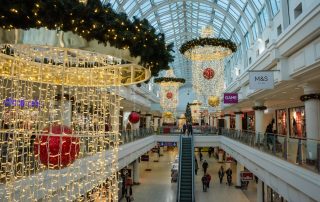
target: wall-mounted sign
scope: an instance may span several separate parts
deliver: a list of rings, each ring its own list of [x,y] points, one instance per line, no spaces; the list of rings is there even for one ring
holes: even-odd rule
[[[274,87],[274,76],[273,71],[250,71],[249,74],[249,88],[254,90],[259,89],[273,89]]]
[[[246,171],[242,171],[241,173],[240,171],[240,176],[242,181],[248,181],[253,180],[253,173]]]
[[[177,142],[158,142],[158,144],[160,147],[167,146],[177,146]]]
[[[238,94],[236,93],[224,93],[224,104],[234,104],[238,103]]]

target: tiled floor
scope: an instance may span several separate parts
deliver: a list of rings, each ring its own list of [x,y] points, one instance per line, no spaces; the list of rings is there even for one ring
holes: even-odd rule
[[[149,163],[145,162],[141,162],[140,166],[140,185],[133,186],[133,193],[134,201],[141,202],[176,202],[176,194],[177,184],[170,181],[171,167],[171,163],[174,159],[178,151],[171,151],[169,152],[164,152],[164,156],[161,156],[159,162],[152,162],[156,159],[155,155],[151,157],[151,161]],[[250,182],[248,189],[249,190],[243,191],[234,187],[226,185],[226,176],[224,179],[224,183],[220,185],[217,173],[219,168],[223,164],[219,164],[214,158],[209,158],[205,152],[204,157],[208,162],[209,166],[208,171],[212,177],[210,187],[207,192],[202,192],[201,176],[202,178],[203,171],[199,169],[198,173],[196,177],[196,202],[209,202],[213,201],[220,202],[220,201],[227,202],[231,202],[235,201],[240,202],[256,202],[256,187],[254,182]],[[233,182],[236,183],[235,169],[236,165],[233,165]],[[146,168],[151,168],[153,171],[145,171]],[[120,201],[125,202],[125,198]],[[202,166],[199,163],[199,168]]]
[[[154,159],[158,159],[156,154],[152,155],[149,163],[147,162],[140,162],[140,185],[133,186],[133,193],[134,201],[139,202],[175,202],[176,198],[177,184],[175,183],[171,183],[171,162],[173,162],[176,155],[177,155],[177,151],[169,151],[164,153],[160,158],[159,162],[153,162]],[[145,171],[146,168],[151,168],[151,171]],[[125,202],[126,200],[124,199],[120,202]]]
[[[218,171],[221,165],[226,166],[223,164],[218,163],[213,157],[208,158],[207,153],[203,153],[203,158],[208,162],[209,166],[207,171],[212,177],[210,184],[210,188],[205,192],[202,191],[202,186],[201,177],[203,176],[202,163],[199,163],[199,167],[198,175],[196,177],[196,185],[195,189],[196,193],[195,197],[196,201],[203,202],[207,202],[211,201],[220,202],[220,201],[227,202],[256,202],[256,186],[254,182],[250,182],[247,190],[242,191],[241,189],[238,189],[233,185],[229,187],[226,183],[226,174],[224,177],[223,182],[224,183],[220,184],[218,176]],[[234,185],[236,182],[236,165],[232,163],[233,176],[232,174],[233,179],[232,181]],[[198,160],[199,161],[199,157],[200,156],[196,155]]]

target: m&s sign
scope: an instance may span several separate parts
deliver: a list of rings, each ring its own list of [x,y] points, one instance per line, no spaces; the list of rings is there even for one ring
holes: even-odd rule
[[[274,78],[273,71],[251,71],[253,72],[249,72],[249,88],[254,90],[259,89],[273,89],[274,87]]]

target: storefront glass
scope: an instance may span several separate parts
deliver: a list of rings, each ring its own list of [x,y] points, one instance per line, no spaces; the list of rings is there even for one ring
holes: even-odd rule
[[[297,107],[295,108],[291,108],[289,109],[290,117],[290,136],[297,137],[306,137],[306,133],[305,116],[305,108],[303,107]]]
[[[276,122],[277,126],[276,129],[276,133],[282,135],[287,135],[287,117],[288,117],[287,113],[287,109],[280,109],[276,111],[277,120]]]

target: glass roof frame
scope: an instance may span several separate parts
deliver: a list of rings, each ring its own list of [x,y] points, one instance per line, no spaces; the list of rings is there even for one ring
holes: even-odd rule
[[[268,20],[273,19],[271,8],[270,0],[102,0],[103,3],[110,3],[117,11],[126,13],[130,19],[134,16],[148,19],[150,23],[155,27],[157,31],[165,34],[167,43],[173,42],[175,46],[175,61],[171,64],[173,67],[177,76],[186,78],[188,80],[192,78],[191,71],[191,63],[184,58],[179,52],[180,46],[185,42],[193,38],[199,37],[201,27],[209,24],[214,27],[216,37],[224,38],[233,40],[236,44],[240,45],[239,49],[243,52],[247,49],[247,46],[253,44],[253,40],[260,36],[265,26],[265,21],[262,26],[260,19],[262,9],[266,9],[268,14]],[[250,44],[246,45],[247,41]],[[245,36],[249,37],[247,40]]]

